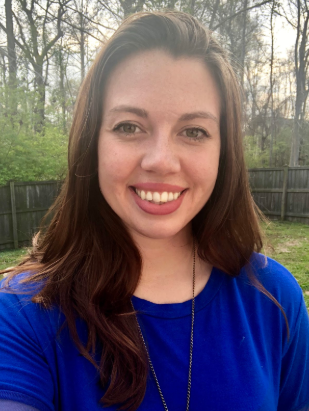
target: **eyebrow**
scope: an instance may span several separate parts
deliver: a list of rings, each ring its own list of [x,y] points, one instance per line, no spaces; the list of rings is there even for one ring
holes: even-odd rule
[[[185,121],[192,120],[196,118],[202,118],[214,120],[217,124],[219,122],[216,116],[215,116],[209,112],[201,111],[196,111],[198,112],[186,113],[180,116],[179,120],[181,121]]]
[[[131,106],[125,105],[121,105],[113,108],[109,111],[108,115],[112,114],[113,113],[126,112],[135,114],[140,117],[144,118],[148,118],[148,113],[146,110]],[[179,118],[179,121],[189,121],[197,118],[201,118],[210,119],[216,122],[216,123],[220,123],[219,122],[216,116],[215,116],[209,112],[205,111],[195,111],[197,112],[186,113],[182,114]]]
[[[123,105],[119,105],[121,106],[117,106],[111,109],[108,114],[110,114],[122,112],[127,112],[135,114],[140,117],[145,118],[149,117],[148,116],[148,114],[146,110],[131,106]]]

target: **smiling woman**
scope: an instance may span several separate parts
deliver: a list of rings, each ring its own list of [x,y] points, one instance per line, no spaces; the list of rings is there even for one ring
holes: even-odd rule
[[[100,189],[105,199],[130,230],[133,236],[143,235],[147,237],[169,238],[189,230],[189,223],[205,204],[213,191],[217,178],[220,153],[220,99],[219,92],[210,72],[200,59],[181,57],[176,58],[161,49],[138,54],[126,59],[118,65],[110,76],[105,92],[103,106],[103,116],[98,145],[98,172]],[[159,220],[156,215],[162,216]]]
[[[226,54],[209,31],[190,15],[176,12],[135,14],[126,20],[102,49],[82,85],[70,134],[68,177],[52,210],[53,216],[50,226],[36,235],[30,255],[18,266],[5,271],[10,273],[2,285],[0,297],[0,408],[4,410],[76,411],[108,409],[154,411],[163,410],[296,411],[309,410],[309,321],[301,290],[293,276],[276,262],[261,255],[262,241],[257,214],[249,189],[242,148],[241,106],[238,83]]]

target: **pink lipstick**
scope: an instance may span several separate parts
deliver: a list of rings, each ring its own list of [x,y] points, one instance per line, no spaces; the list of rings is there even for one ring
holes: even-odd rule
[[[187,191],[185,188],[178,186],[166,184],[156,183],[139,183],[130,188],[130,192],[131,192],[134,200],[140,209],[149,214],[156,215],[165,215],[170,214],[176,211],[180,206],[182,202]],[[140,190],[156,192],[162,193],[163,192],[181,192],[180,196],[175,200],[169,201],[165,203],[161,204],[156,204],[146,200],[142,200],[135,191],[135,188]]]

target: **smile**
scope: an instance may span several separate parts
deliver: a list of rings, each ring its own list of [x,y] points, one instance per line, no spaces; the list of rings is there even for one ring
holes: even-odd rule
[[[161,216],[173,213],[180,207],[182,203],[184,198],[188,191],[188,188],[181,191],[161,191],[163,187],[160,185],[161,186],[156,185],[153,189],[158,191],[152,191],[144,187],[138,187],[130,186],[130,190],[133,196],[133,199],[138,207],[144,212],[154,215],[161,215]],[[169,185],[169,187],[164,187],[173,190],[181,189],[183,187]],[[147,184],[150,189],[149,185],[151,184]]]
[[[177,200],[178,198],[181,194],[181,192],[168,192],[166,191],[161,193],[154,191],[156,192],[141,190],[137,189],[133,187],[134,190],[137,195],[143,200],[156,204],[163,204]]]

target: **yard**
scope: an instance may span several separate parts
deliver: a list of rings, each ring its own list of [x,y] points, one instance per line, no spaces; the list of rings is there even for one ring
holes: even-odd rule
[[[309,226],[297,223],[285,222],[271,222],[269,226],[265,228],[267,238],[265,242],[265,254],[274,259],[286,267],[294,276],[303,290],[306,303],[309,310]]]
[[[309,309],[309,226],[297,223],[283,222],[271,222],[268,226],[264,226],[267,237],[265,244],[265,253],[270,257],[276,260],[289,269],[296,278],[304,293],[306,304]],[[27,254],[26,248],[17,250],[0,252],[0,270],[16,264],[21,258]]]

